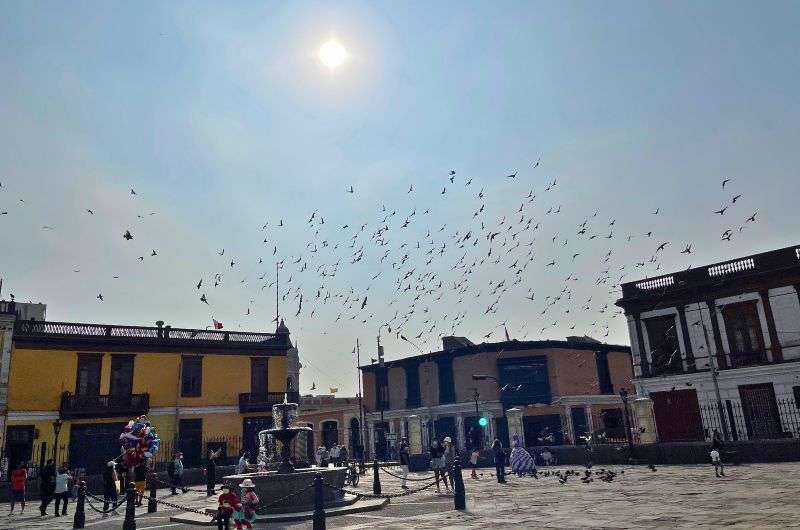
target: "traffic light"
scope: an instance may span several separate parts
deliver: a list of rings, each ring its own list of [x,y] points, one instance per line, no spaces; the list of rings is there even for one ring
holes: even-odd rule
[[[489,422],[487,418],[485,417],[481,417],[478,422],[478,423],[481,427],[485,427],[487,426]]]

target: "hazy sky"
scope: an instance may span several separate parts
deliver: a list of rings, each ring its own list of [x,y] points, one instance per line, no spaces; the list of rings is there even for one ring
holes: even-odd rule
[[[353,344],[360,337],[363,361],[374,355],[377,329],[398,311],[392,334],[382,330],[388,359],[416,353],[394,335],[404,315],[414,309],[401,331],[425,349],[438,349],[439,334],[454,332],[476,341],[502,339],[505,320],[512,338],[557,338],[586,333],[613,343],[629,343],[622,316],[614,316],[619,275],[624,281],[799,243],[800,149],[800,4],[793,2],[417,2],[185,2],[147,3],[17,1],[0,4],[0,213],[0,274],[4,279],[3,295],[48,303],[48,319],[150,325],[160,318],[173,326],[204,327],[215,317],[228,329],[273,330],[275,258],[284,259],[281,311],[301,349],[303,391],[338,386],[343,393],[355,392]],[[350,60],[332,73],[319,63],[315,51],[333,36],[350,51]],[[489,259],[487,234],[499,231]],[[529,218],[541,227],[518,233]],[[722,216],[712,213],[742,195]],[[671,242],[650,264],[659,243]],[[725,229],[733,229],[731,242],[720,240]],[[220,286],[213,288],[215,272],[224,275]],[[490,293],[503,279],[505,292]],[[757,210],[757,223],[744,223]],[[576,234],[585,219],[588,232]]]

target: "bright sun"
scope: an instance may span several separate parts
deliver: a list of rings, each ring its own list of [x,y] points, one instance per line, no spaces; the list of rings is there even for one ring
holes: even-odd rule
[[[319,60],[327,67],[332,70],[337,68],[343,64],[348,59],[349,55],[346,49],[337,40],[329,40],[320,46],[318,53]]]

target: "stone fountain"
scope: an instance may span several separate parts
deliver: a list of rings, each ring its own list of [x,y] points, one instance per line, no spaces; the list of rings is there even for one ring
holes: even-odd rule
[[[259,432],[260,445],[264,447],[268,438],[273,438],[281,443],[280,456],[281,460],[276,471],[264,471],[225,476],[223,480],[238,490],[238,486],[244,479],[249,478],[255,483],[258,496],[264,509],[258,511],[256,515],[277,514],[312,511],[314,507],[314,488],[310,487],[317,473],[322,473],[324,482],[339,488],[344,487],[347,468],[320,468],[313,466],[308,468],[296,469],[291,459],[291,445],[298,433],[312,431],[309,427],[296,425],[299,404],[286,402],[286,397],[283,402],[272,407],[274,428]],[[328,488],[323,488],[325,508],[353,504],[359,497]],[[283,500],[276,506],[271,506],[276,500],[281,499],[295,492],[299,492]]]

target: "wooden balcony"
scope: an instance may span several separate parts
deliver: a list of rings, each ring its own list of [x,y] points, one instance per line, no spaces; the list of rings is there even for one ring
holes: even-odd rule
[[[62,393],[60,408],[61,419],[77,419],[137,416],[149,412],[149,394],[111,395],[76,395],[69,392]]]
[[[239,393],[239,407],[240,413],[255,412],[271,412],[273,405],[283,403],[285,395],[288,403],[300,403],[300,399],[299,392],[290,392],[286,393],[280,392],[269,392],[265,393]]]

